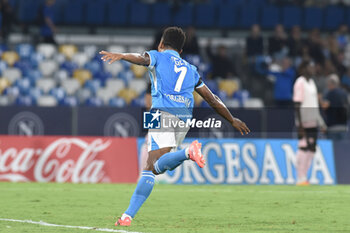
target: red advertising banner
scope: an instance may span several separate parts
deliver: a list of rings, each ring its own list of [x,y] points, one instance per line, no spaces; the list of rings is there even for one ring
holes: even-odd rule
[[[138,175],[137,146],[136,138],[89,137],[73,137],[39,136],[28,137],[16,136],[0,136],[0,181],[10,181],[25,182],[29,181],[44,182],[62,182],[85,183],[132,183],[137,181]]]

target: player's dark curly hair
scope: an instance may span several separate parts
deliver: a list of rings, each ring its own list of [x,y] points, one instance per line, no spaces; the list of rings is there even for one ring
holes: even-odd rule
[[[186,38],[184,31],[181,28],[177,27],[169,27],[165,29],[162,36],[163,42],[164,45],[172,48],[179,52],[181,51],[184,45]]]

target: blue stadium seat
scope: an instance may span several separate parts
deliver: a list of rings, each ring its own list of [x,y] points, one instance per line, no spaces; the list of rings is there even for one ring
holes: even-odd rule
[[[126,105],[126,103],[124,99],[118,97],[114,97],[110,99],[109,102],[109,106],[116,107],[125,107]]]
[[[154,3],[152,7],[152,12],[151,17],[152,17],[151,21],[152,25],[157,26],[166,26],[170,24],[171,24],[171,10],[169,4],[165,3]]]
[[[253,5],[247,4],[245,4],[241,6],[241,8],[239,20],[239,26],[246,29],[251,27],[254,24],[259,23],[258,13],[258,7]]]
[[[270,29],[274,28],[276,24],[280,23],[280,12],[278,7],[274,6],[266,6],[262,8],[262,12],[261,25],[263,28]]]
[[[130,20],[130,24],[134,26],[144,26],[149,25],[150,15],[150,5],[142,3],[134,2],[136,3],[131,4]]]
[[[85,22],[90,25],[103,25],[105,22],[105,12],[107,4],[107,1],[105,0],[89,0],[85,9]]]
[[[66,94],[65,90],[61,87],[57,87],[52,89],[49,91],[49,94],[56,98],[59,102],[63,100],[66,96]]]
[[[325,13],[325,19],[324,28],[328,30],[333,30],[335,29],[344,22],[344,12],[343,8],[334,6],[330,6],[326,8]]]
[[[130,4],[128,0],[118,0],[116,1],[111,1],[108,3],[107,12],[107,21],[109,25],[126,25],[128,21],[128,19]]]
[[[216,20],[215,21],[216,11],[216,5],[212,4],[200,4],[195,7],[195,26],[200,27],[211,27],[215,26]]]
[[[304,9],[304,21],[303,25],[305,29],[322,28],[323,22],[323,12],[321,8],[313,7],[309,7]]]
[[[101,81],[98,79],[93,79],[91,80],[87,80],[84,85],[85,87],[91,91],[91,93],[95,94],[97,91],[101,86]]]
[[[25,95],[29,94],[29,92],[31,88],[31,83],[29,79],[23,78],[24,79],[20,79],[16,81],[14,85],[17,86],[21,95]]]
[[[16,51],[19,55],[22,58],[20,59],[24,59],[29,58],[34,51],[34,49],[33,45],[29,44],[18,44],[16,47]]]
[[[69,24],[82,24],[84,23],[84,19],[83,15],[84,11],[84,0],[76,0],[72,1],[69,1],[64,7],[63,13],[64,23]]]
[[[18,61],[14,64],[14,68],[15,67],[21,70],[23,76],[27,76],[30,71],[32,70],[32,67],[30,61],[26,59],[23,59]]]
[[[91,97],[87,99],[85,104],[88,106],[92,106],[97,107],[103,106],[104,102],[103,104],[103,100],[97,97]]]
[[[301,25],[302,14],[302,10],[298,7],[288,6],[282,8],[282,23],[286,29],[289,29],[297,25]]]
[[[178,8],[179,9],[174,9],[173,21],[174,25],[184,27],[192,25],[193,21],[193,6],[190,4],[183,4],[183,5]]]
[[[238,26],[238,22],[237,24],[238,18],[238,7],[232,4],[221,4],[219,7],[218,12],[219,10],[218,17],[218,26],[221,28],[232,28]]]
[[[35,100],[32,97],[28,96],[21,96],[17,97],[16,101],[16,105],[21,106],[31,106],[35,104]]]
[[[41,6],[41,2],[37,0],[35,1],[21,0],[18,4],[18,17],[19,21],[26,23],[34,23],[38,21],[39,19],[39,10]]]
[[[58,103],[63,106],[67,106],[74,107],[78,105],[79,103],[78,99],[74,96],[67,96]]]

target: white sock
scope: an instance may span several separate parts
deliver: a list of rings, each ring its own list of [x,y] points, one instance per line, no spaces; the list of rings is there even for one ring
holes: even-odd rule
[[[132,219],[132,217],[124,213],[123,214],[121,218],[121,220],[123,220],[127,217],[129,217],[131,221]]]

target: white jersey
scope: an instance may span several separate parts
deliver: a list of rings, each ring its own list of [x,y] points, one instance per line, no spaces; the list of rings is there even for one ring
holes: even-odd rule
[[[310,78],[308,81],[304,76],[300,76],[296,81],[294,85],[293,97],[293,101],[301,103],[301,118],[303,126],[304,127],[308,128],[312,127],[316,127],[320,125],[325,125],[319,111],[319,105],[317,89],[316,85],[313,79]],[[299,126],[299,121],[295,123]]]

